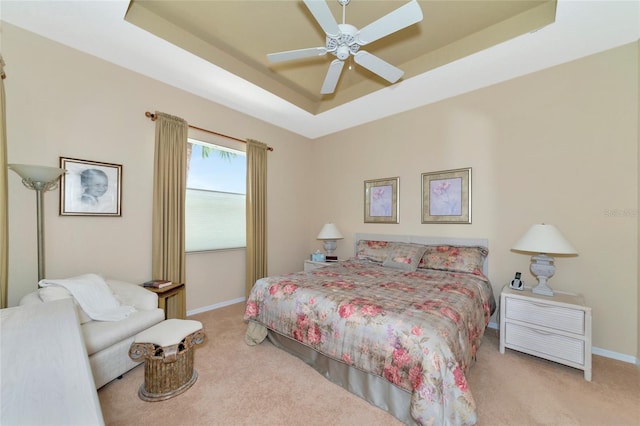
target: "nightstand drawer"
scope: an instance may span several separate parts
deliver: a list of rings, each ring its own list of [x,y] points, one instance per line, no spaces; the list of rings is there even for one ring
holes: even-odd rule
[[[576,363],[583,365],[585,364],[585,341],[530,328],[511,323],[505,325],[505,344],[510,347],[515,346],[520,348],[526,352],[535,352],[540,354],[545,357],[549,356]]]
[[[583,310],[534,302],[511,297],[506,298],[505,314],[507,318],[526,322],[567,332],[584,335],[585,331],[585,314]]]

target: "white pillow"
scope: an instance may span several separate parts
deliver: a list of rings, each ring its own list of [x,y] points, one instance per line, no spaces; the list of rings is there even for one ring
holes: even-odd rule
[[[57,286],[48,286],[39,289],[38,292],[40,297],[43,302],[47,302],[69,298],[73,299],[74,303],[76,307],[80,324],[84,324],[92,320],[72,296],[68,290],[63,287]]]

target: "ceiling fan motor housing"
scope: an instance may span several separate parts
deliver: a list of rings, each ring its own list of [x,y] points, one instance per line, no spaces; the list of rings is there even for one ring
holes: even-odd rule
[[[360,45],[356,43],[356,35],[358,30],[355,26],[348,24],[339,24],[340,34],[338,37],[331,37],[327,36],[326,41],[326,45],[327,51],[335,55],[339,60],[346,60],[350,54],[353,55],[359,50]]]

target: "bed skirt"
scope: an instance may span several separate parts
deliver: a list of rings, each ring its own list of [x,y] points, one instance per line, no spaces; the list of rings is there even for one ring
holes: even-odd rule
[[[379,408],[389,413],[405,424],[413,426],[417,424],[411,416],[411,394],[407,391],[396,386],[381,377],[364,372],[328,357],[298,342],[269,329],[267,337],[275,346],[288,352],[299,358],[312,367],[326,378],[350,392],[360,397]]]

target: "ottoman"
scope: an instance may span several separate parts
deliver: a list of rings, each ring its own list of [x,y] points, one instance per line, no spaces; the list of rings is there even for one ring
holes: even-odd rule
[[[153,326],[137,334],[129,350],[129,357],[133,360],[138,362],[144,359],[145,363],[145,373],[144,382],[139,388],[138,396],[145,401],[159,401],[168,399],[183,393],[193,385],[197,379],[197,372],[194,368],[193,361],[194,355],[193,348],[205,341],[205,335],[201,322],[192,320],[168,319]]]

